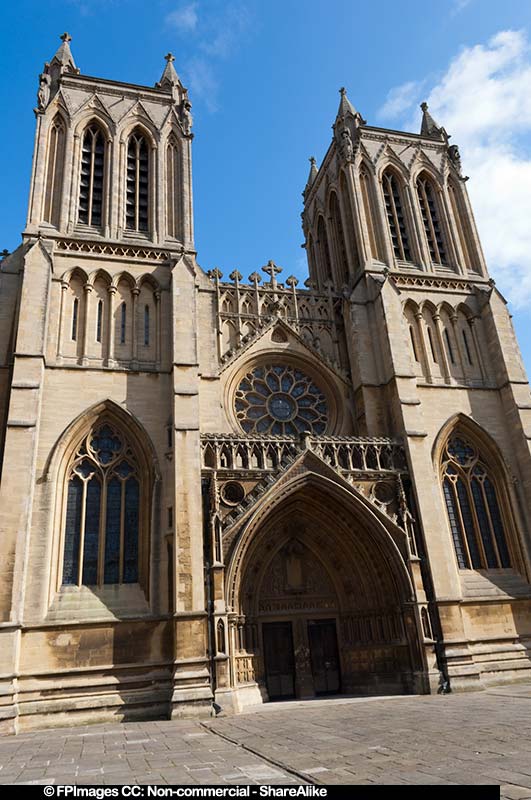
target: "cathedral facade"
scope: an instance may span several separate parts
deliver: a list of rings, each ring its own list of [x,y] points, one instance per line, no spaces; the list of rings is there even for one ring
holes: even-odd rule
[[[231,713],[271,699],[336,694],[379,694],[474,690],[531,676],[531,394],[506,304],[488,274],[471,210],[458,150],[424,104],[421,133],[397,132],[367,125],[342,91],[331,144],[319,167],[312,158],[302,218],[310,275],[304,286],[271,261],[246,277],[200,268],[194,247],[191,166],[191,105],[169,54],[161,79],[153,88],[90,77],[76,69],[67,34],[40,77],[28,218],[20,247],[0,265],[0,729],[6,732],[87,721],[210,714],[213,707]]]

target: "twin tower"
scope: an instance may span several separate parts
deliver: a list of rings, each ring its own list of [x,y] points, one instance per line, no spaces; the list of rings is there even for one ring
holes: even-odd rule
[[[320,166],[312,158],[302,217],[310,277],[303,286],[273,262],[228,276],[199,267],[194,247],[191,167],[192,107],[169,54],[160,81],[152,88],[81,75],[66,35],[39,78],[37,122],[28,216],[20,247],[0,264],[0,722],[5,732],[77,721],[209,714],[214,700],[226,711],[238,712],[250,703],[339,693],[364,694],[475,690],[531,674],[531,395],[506,305],[488,275],[467,193],[458,149],[424,107],[420,134],[368,126],[342,90],[331,144]]]

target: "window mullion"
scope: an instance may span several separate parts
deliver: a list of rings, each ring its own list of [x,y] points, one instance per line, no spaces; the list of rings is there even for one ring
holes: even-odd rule
[[[87,485],[87,481],[83,478],[83,485],[81,509],[80,535],[79,540],[78,574],[77,586],[82,586],[84,547],[85,530],[86,516],[86,507]]]
[[[473,563],[468,542],[467,531],[462,514],[461,505],[455,481],[451,480],[453,495],[454,493],[455,505],[456,509],[459,516],[459,520],[462,533],[462,539],[466,554],[469,569],[473,569]]]
[[[470,509],[473,521],[473,531],[477,545],[479,550],[482,563],[482,568],[488,569],[488,559],[484,547],[483,540],[481,534],[481,529],[471,486],[470,471],[464,477],[464,482],[466,489]]]
[[[98,555],[98,586],[102,586],[104,582],[106,531],[107,501],[107,472],[102,477],[102,488],[100,514],[100,532],[99,541],[100,543]]]
[[[483,479],[480,483],[480,488],[488,521],[491,538],[498,565],[498,568],[502,568],[503,564],[501,556],[499,551],[498,544],[492,519],[490,509],[484,487],[484,483]]]

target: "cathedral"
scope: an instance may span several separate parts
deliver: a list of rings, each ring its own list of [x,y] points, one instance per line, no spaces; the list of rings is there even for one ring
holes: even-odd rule
[[[238,712],[262,702],[338,694],[363,695],[473,691],[531,677],[531,393],[505,301],[489,276],[472,214],[458,148],[424,105],[420,134],[369,126],[342,90],[332,140],[320,165],[313,158],[303,196],[302,222],[309,277],[303,284],[271,260],[246,275],[201,269],[194,246],[191,158],[193,134],[190,100],[169,53],[160,80],[151,88],[81,74],[66,35],[40,76],[28,215],[20,246],[0,263],[0,732],[118,719],[169,718]]]

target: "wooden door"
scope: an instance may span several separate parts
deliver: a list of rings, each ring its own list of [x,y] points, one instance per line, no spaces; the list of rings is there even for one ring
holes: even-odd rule
[[[268,694],[270,699],[286,699],[295,697],[295,673],[292,630],[291,622],[264,623],[262,629],[263,637],[264,659]]]
[[[340,692],[340,671],[335,620],[308,621],[308,633],[315,695],[334,694]]]

